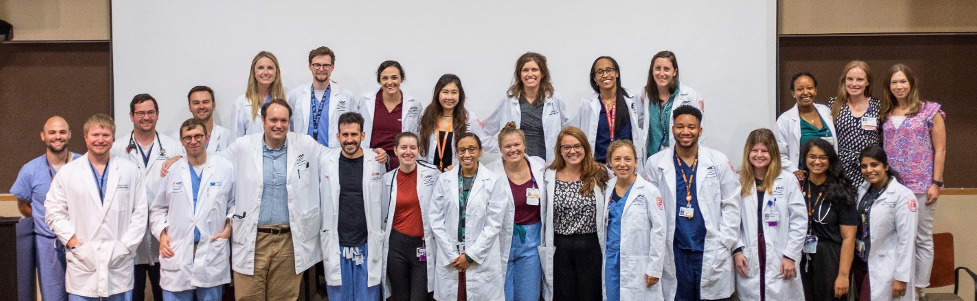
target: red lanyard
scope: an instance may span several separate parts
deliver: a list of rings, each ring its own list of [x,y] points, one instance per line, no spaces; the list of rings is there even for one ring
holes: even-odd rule
[[[615,125],[616,115],[616,99],[615,102],[614,102],[609,110],[608,110],[605,105],[605,111],[607,119],[608,126],[610,134],[610,140],[612,141],[614,140],[615,132],[615,128],[614,130]]]

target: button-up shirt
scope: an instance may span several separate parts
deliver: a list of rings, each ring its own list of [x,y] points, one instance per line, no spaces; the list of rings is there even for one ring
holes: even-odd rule
[[[258,221],[258,226],[277,225],[289,225],[288,197],[286,188],[287,172],[287,143],[276,149],[271,149],[268,145],[263,143],[263,184]]]

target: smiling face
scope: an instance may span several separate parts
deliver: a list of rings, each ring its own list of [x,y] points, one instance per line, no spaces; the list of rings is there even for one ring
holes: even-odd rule
[[[501,150],[502,158],[507,162],[516,162],[524,160],[524,155],[526,147],[523,138],[516,134],[509,134],[502,139]]]
[[[749,156],[749,160],[751,165],[754,169],[764,169],[769,166],[771,161],[771,157],[767,147],[761,143],[757,143],[752,146]]]
[[[100,156],[107,155],[112,146],[114,139],[114,135],[111,128],[108,128],[97,124],[91,126],[85,136],[86,144],[89,152],[96,156]]]
[[[619,76],[618,71],[614,66],[612,60],[605,58],[595,61],[594,68],[595,72],[593,76],[594,80],[601,90],[608,90],[613,89],[616,85],[616,81]]]
[[[898,71],[892,75],[890,79],[889,88],[892,94],[899,100],[906,100],[912,89],[911,85],[905,73],[901,71]]]
[[[208,91],[198,91],[190,94],[189,99],[189,109],[194,118],[205,121],[211,119],[213,112],[215,109],[215,103]]]
[[[539,66],[534,60],[529,60],[522,66],[520,74],[520,79],[522,82],[525,89],[533,90],[538,88],[541,80],[542,80],[542,74]]]
[[[869,157],[862,157],[860,165],[860,170],[863,177],[870,183],[874,185],[880,185],[885,183],[888,178],[887,171],[889,167],[877,160],[873,158]]]
[[[277,76],[277,68],[274,63],[270,58],[266,57],[261,57],[256,63],[254,69],[255,79],[258,84],[265,86],[269,86],[273,83]]]
[[[856,67],[848,71],[845,77],[845,88],[849,96],[862,95],[866,92],[867,87],[868,89],[869,84],[867,80],[867,73],[862,68]]]
[[[607,162],[615,174],[619,178],[629,178],[635,174],[635,168],[637,164],[637,161],[635,157],[634,151],[631,147],[625,146],[615,148]]]
[[[456,150],[458,161],[462,168],[468,170],[476,167],[482,154],[482,151],[474,137],[466,137],[458,141]]]
[[[653,63],[652,70],[652,74],[654,78],[655,82],[659,89],[667,91],[668,85],[672,82],[673,78],[677,75],[677,69],[673,65],[670,59],[662,57],[655,59]]]
[[[672,130],[677,146],[685,148],[690,148],[696,145],[700,136],[702,131],[699,120],[695,116],[688,114],[683,114],[674,119]]]
[[[386,94],[392,95],[400,92],[400,86],[403,81],[403,79],[400,74],[400,70],[396,66],[392,66],[384,69],[380,74],[380,79],[379,83]]]
[[[418,142],[416,138],[412,137],[405,137],[401,138],[399,143],[394,149],[394,153],[399,160],[401,166],[412,166],[416,163],[416,159],[419,153]]]
[[[308,68],[312,71],[313,77],[315,81],[321,83],[325,83],[329,81],[331,76],[331,73],[334,69],[333,61],[331,56],[327,55],[320,55],[312,58]]]
[[[199,126],[188,129],[183,129],[180,139],[181,143],[184,147],[188,156],[193,157],[197,157],[206,152],[206,145],[209,139],[209,135],[205,133],[203,127]]]
[[[134,111],[130,113],[130,118],[135,128],[145,132],[154,130],[158,119],[158,111],[156,111],[152,100],[147,100],[134,105]]]
[[[364,138],[365,134],[360,127],[359,123],[345,123],[338,125],[339,129],[337,133],[337,139],[341,144],[342,149],[345,155],[349,157],[358,156],[362,151],[360,144]]]
[[[268,139],[275,141],[281,141],[285,139],[289,126],[289,122],[288,109],[281,105],[273,103],[268,106],[266,114],[262,116],[262,118],[265,134]]]
[[[576,138],[570,135],[567,135],[562,138],[560,142],[561,148],[561,155],[566,163],[566,164],[571,165],[578,165],[582,162],[585,155],[585,151],[581,142]]]
[[[812,175],[816,175],[820,176],[826,173],[830,164],[828,157],[823,149],[819,147],[815,146],[811,146],[805,158],[806,165],[808,170]]]
[[[439,92],[439,101],[442,106],[445,113],[451,112],[454,108],[459,102],[460,97],[460,93],[457,85],[453,82],[445,85]]]
[[[45,124],[40,135],[41,140],[42,140],[49,151],[56,153],[63,152],[66,148],[71,137],[71,133],[69,129],[68,125],[64,119],[60,117],[51,117]]]
[[[799,106],[804,107],[808,107],[813,105],[815,96],[817,95],[817,89],[812,78],[808,76],[800,76],[794,81],[793,86],[792,94],[796,101]]]

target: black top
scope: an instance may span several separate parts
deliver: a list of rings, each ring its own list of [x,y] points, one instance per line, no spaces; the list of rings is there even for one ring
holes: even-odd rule
[[[542,119],[543,109],[543,100],[539,98],[530,104],[524,97],[520,96],[520,128],[524,131],[526,143],[526,148],[525,153],[530,156],[536,156],[546,160],[546,153],[545,138]]]
[[[340,246],[347,247],[358,247],[366,243],[368,236],[364,202],[362,181],[363,177],[363,156],[355,159],[350,159],[340,155],[339,166],[339,181],[340,189],[339,202],[338,233]]]
[[[438,167],[439,171],[444,172],[447,167],[452,165],[453,159],[453,132],[449,132],[439,131],[436,143],[434,147],[431,151],[433,151],[434,155],[433,164]],[[437,143],[441,143],[441,141],[445,141],[444,145],[443,160],[437,145]]]
[[[818,238],[818,242],[833,242],[839,244],[843,243],[843,237],[841,233],[840,226],[858,226],[859,222],[859,216],[855,208],[845,203],[845,200],[831,200],[824,198],[822,193],[824,185],[816,185],[806,181],[802,187],[804,196],[809,214],[809,231]]]
[[[763,221],[764,223],[763,209],[765,205],[764,202],[764,197],[765,191],[760,189],[764,182],[760,179],[755,179],[755,186],[757,190],[757,229],[758,233],[763,234]]]

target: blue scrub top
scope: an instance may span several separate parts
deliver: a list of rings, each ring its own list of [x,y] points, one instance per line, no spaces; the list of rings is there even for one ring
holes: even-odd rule
[[[10,189],[10,193],[20,200],[30,201],[32,209],[32,216],[34,220],[34,233],[50,238],[55,238],[55,235],[45,222],[45,212],[44,202],[53,178],[57,173],[53,168],[49,169],[49,165],[44,154],[30,161],[22,167],[18,174],[17,178]],[[73,160],[81,156],[75,153],[71,153]]]
[[[613,140],[610,137],[609,125],[607,117],[607,113],[603,104],[600,104],[600,110],[598,123],[597,134],[595,141],[594,151],[595,160],[602,163],[606,163],[607,149],[610,143],[614,140],[622,140],[620,139],[632,140],[632,131],[630,122],[624,122],[624,124],[621,128],[615,129],[615,136]],[[627,108],[623,107],[624,108],[616,108],[616,114],[630,114]],[[625,115],[625,117],[630,117],[630,115]]]
[[[606,242],[605,269],[605,283],[607,300],[610,301],[620,300],[620,256],[621,226],[623,213],[627,199],[633,185],[633,183],[624,196],[618,198],[616,191],[612,193],[608,207],[607,235]]]
[[[704,221],[697,198],[696,181],[699,179],[694,177],[696,170],[684,162],[675,154],[673,160],[676,170],[676,211],[672,214],[676,214],[675,230],[674,235],[674,246],[679,249],[697,251],[704,251],[704,241],[706,234],[706,229]],[[693,218],[687,218],[680,215],[681,208],[687,207],[688,203],[686,199],[686,184],[681,171],[684,170],[686,177],[691,177],[691,207],[694,209]]]

